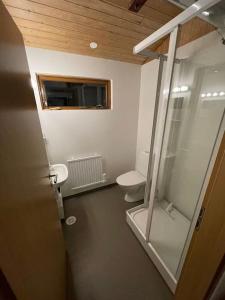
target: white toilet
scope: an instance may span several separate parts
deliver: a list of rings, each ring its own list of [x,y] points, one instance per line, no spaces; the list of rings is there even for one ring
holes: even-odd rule
[[[130,202],[135,202],[144,199],[144,196],[146,180],[148,167],[149,154],[147,151],[143,151],[139,153],[136,165],[136,170],[133,170],[123,174],[117,177],[116,181],[120,187],[124,190],[125,194],[125,201]]]

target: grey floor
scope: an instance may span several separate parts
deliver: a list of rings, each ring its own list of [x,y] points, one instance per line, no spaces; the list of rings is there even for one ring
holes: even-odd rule
[[[123,197],[123,193],[118,186],[111,186],[100,190],[92,192],[64,200],[64,204],[66,217],[74,214],[77,218],[77,223],[71,226],[64,225],[63,228],[73,276],[73,284],[75,292],[74,299],[79,300],[169,300],[173,299],[172,295],[158,272],[150,260],[127,224],[125,218],[125,211],[134,205],[124,201]]]

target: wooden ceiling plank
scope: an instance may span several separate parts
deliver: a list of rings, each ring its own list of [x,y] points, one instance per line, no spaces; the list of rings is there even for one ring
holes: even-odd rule
[[[14,17],[14,20],[19,28],[23,27],[29,29],[33,29],[55,34],[59,35],[59,39],[61,36],[69,38],[76,40],[81,40],[85,41],[89,44],[93,39],[92,35],[86,32],[78,32],[70,30],[67,30],[60,27],[56,27],[49,25],[37,22]],[[137,43],[133,42],[125,42],[121,39],[118,43],[118,40],[114,40],[108,39],[107,40],[99,38],[95,38],[95,41],[101,46],[111,46],[115,48],[121,49],[133,49],[133,46]]]
[[[115,5],[119,7],[124,7],[122,8],[128,9],[131,2],[131,0],[102,0],[105,2]]]
[[[118,26],[122,28],[137,32],[139,33],[148,34],[150,28],[150,32],[151,31],[156,28],[154,27],[146,26],[142,26],[140,22],[140,24],[136,24],[128,21],[124,19],[118,18],[115,14],[114,16],[106,14],[106,13],[98,11],[85,7],[78,5],[75,3],[71,1],[59,0],[61,1],[55,0],[35,0],[34,2],[58,9],[66,12],[73,13],[73,14],[86,17],[96,21],[100,20],[105,23],[112,25]]]
[[[123,61],[127,59],[128,60],[134,62],[140,65],[143,59],[136,56],[130,55],[125,55],[118,53],[108,51],[99,49],[97,48],[95,52],[91,51],[92,49],[88,48],[90,49],[81,46],[73,45],[66,44],[65,42],[55,41],[56,40],[51,40],[48,38],[41,38],[39,37],[26,35],[24,38],[25,44],[33,45],[38,44],[41,46],[54,46],[63,48],[68,52],[72,52],[70,51],[82,53],[84,55],[94,56],[98,57],[114,59]]]
[[[75,49],[77,50],[70,49],[70,51],[67,51],[69,50],[62,47],[57,47],[57,46],[41,44],[41,45],[36,42],[37,43],[30,43],[28,40],[26,43],[26,46],[31,47],[37,48],[50,50],[63,52],[70,53],[74,54],[83,55],[100,58],[105,58],[97,54],[91,55],[87,53],[83,53],[85,52],[81,49]],[[140,65],[141,65],[139,61],[138,62],[133,60],[133,59],[126,58],[122,60],[122,59],[112,56],[113,57],[109,56],[106,59],[114,60],[124,62]]]
[[[60,45],[66,49],[67,49],[68,53],[72,51],[70,50],[73,49],[73,51],[79,50],[83,50],[84,55],[88,54],[89,56],[93,56],[98,55],[98,57],[106,58],[113,57],[117,59],[123,60],[128,59],[131,61],[141,64],[143,59],[142,58],[140,59],[131,55],[120,53],[116,53],[107,49],[103,50],[99,49],[93,52],[86,47],[84,46],[71,43],[66,44],[65,42],[47,38],[42,37],[38,37],[35,35],[25,35],[24,38],[26,44],[26,41],[35,42],[33,43],[37,42],[41,45],[42,44],[49,44],[56,45],[56,44]]]
[[[143,17],[142,24],[142,26],[150,27],[151,26],[155,26],[155,30],[159,29],[163,24],[161,23],[163,22],[158,21],[153,18],[150,19],[150,18]]]
[[[143,17],[133,13],[129,11],[126,11],[122,8],[118,7],[106,2],[99,0],[65,0],[71,2],[83,7],[92,9],[98,11],[106,13],[107,15],[116,16],[119,18],[124,19],[130,22],[137,24],[141,24]]]
[[[63,11],[58,9],[34,2],[26,0],[4,0],[4,3],[8,6],[19,8],[23,8],[24,10],[29,11],[43,15],[54,17],[61,20],[66,20],[71,22],[75,24],[79,24],[88,28],[92,28],[99,29],[105,31],[113,32],[119,35],[137,38],[145,38],[146,34],[139,33],[134,31],[128,30],[115,25],[107,24],[101,21],[96,21],[86,17],[80,15],[76,15],[72,13]]]
[[[144,20],[147,19],[154,19],[154,21],[161,25],[163,25],[171,20],[172,17],[164,14],[160,12],[159,11],[147,6],[143,6],[141,10],[140,11],[141,14],[145,17],[142,23],[144,23]]]
[[[89,35],[90,36],[85,36],[84,34],[76,33],[76,31],[73,35],[73,31],[68,31],[61,28],[58,28],[51,26],[35,22],[14,17],[14,20],[21,31],[22,33],[34,30],[36,32],[42,34],[42,32],[45,33],[51,33],[58,37],[54,37],[58,40],[65,38],[73,40],[77,43],[79,44],[80,43],[85,44],[89,48],[89,44],[93,37]],[[109,48],[114,50],[115,51],[119,51],[122,53],[128,53],[132,54],[133,48],[133,46],[137,44],[135,43],[130,43],[128,46],[128,43],[123,43],[123,42],[118,44],[118,41],[107,40],[107,41],[101,39],[98,44],[99,47],[104,48]],[[155,49],[159,44],[158,42],[154,47],[151,47],[151,50],[155,50]]]
[[[172,4],[167,2],[166,0],[148,0],[138,13],[136,13],[138,16],[143,17],[142,24],[146,26],[147,26],[150,21],[160,25],[159,27],[169,21],[178,14],[179,14],[180,10],[179,8]],[[128,9],[128,8],[130,4],[130,0],[108,0],[107,3],[112,3],[110,4],[115,5],[124,9]],[[168,14],[166,9],[165,8],[165,7],[169,9],[171,15]],[[172,8],[174,8],[174,11],[172,11]]]
[[[119,41],[123,40],[124,42],[131,43],[136,43],[140,41],[141,39],[134,38],[130,37],[125,37],[114,34],[112,32],[104,31],[98,29],[92,28],[87,28],[84,26],[78,24],[77,23],[75,27],[74,24],[65,20],[57,19],[54,17],[46,16],[31,12],[26,11],[18,8],[10,7],[12,6],[7,6],[7,8],[12,17],[15,17],[40,23],[52,26],[58,28],[63,28],[63,29],[75,32],[84,33],[82,32],[88,33],[92,36],[92,40],[99,39],[111,40],[119,42]]]
[[[49,32],[23,27],[19,27],[19,28],[22,33],[25,37],[29,35],[34,36],[38,38],[45,38],[47,39],[65,43],[71,46],[74,45],[81,46],[88,49],[92,53],[98,49],[98,51],[109,51],[126,55],[130,55],[134,57],[134,58],[138,56],[134,56],[132,51],[132,47],[128,49],[123,48],[119,49],[114,46],[104,45],[104,46],[100,44],[97,49],[90,49],[89,44],[87,41],[82,40],[68,37]]]
[[[161,26],[153,19],[148,19],[148,22],[143,22],[144,16],[135,14],[136,13],[131,12],[124,8],[109,4],[109,3],[101,1],[98,0],[100,6],[98,8],[99,12],[100,11],[103,4],[103,9],[102,11],[108,14],[112,15],[114,14],[115,16],[118,12],[119,10],[119,17],[123,19],[126,18],[128,12],[132,15],[139,18],[138,23],[138,25],[140,25],[144,27],[151,28],[155,30],[159,28]],[[91,6],[91,4],[93,0],[90,1],[88,0],[66,0],[64,1],[75,3],[86,8],[90,7],[93,9],[92,7],[96,7],[95,6]],[[109,8],[106,10],[104,9],[106,5]],[[82,1],[82,5],[81,3]]]
[[[146,5],[144,6],[151,8],[152,8],[164,14],[165,15],[169,16],[172,18],[176,16],[183,11],[181,9],[175,5],[171,3],[167,0],[147,0]]]

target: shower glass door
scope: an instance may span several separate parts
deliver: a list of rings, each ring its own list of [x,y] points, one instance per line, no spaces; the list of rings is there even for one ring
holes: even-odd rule
[[[151,222],[150,227],[149,241],[168,270],[177,281],[179,274],[178,269],[199,199],[223,117],[225,105],[225,46],[221,43],[217,33],[213,32],[207,39],[202,42],[202,46],[192,43],[192,52],[181,48],[177,50],[167,111],[158,170],[156,176],[157,178],[152,212],[150,218]],[[155,148],[160,147],[155,144]]]

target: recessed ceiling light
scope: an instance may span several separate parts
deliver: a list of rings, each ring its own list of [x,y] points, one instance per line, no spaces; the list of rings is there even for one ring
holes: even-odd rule
[[[96,42],[91,42],[90,44],[90,48],[95,49],[99,46],[98,45]]]
[[[208,11],[204,11],[203,10],[202,15],[207,16],[211,15],[210,14],[210,12]]]
[[[207,97],[211,97],[213,95],[211,93],[207,93],[206,95]]]
[[[218,95],[217,91],[216,93],[215,91],[213,94],[214,97],[217,97]]]

